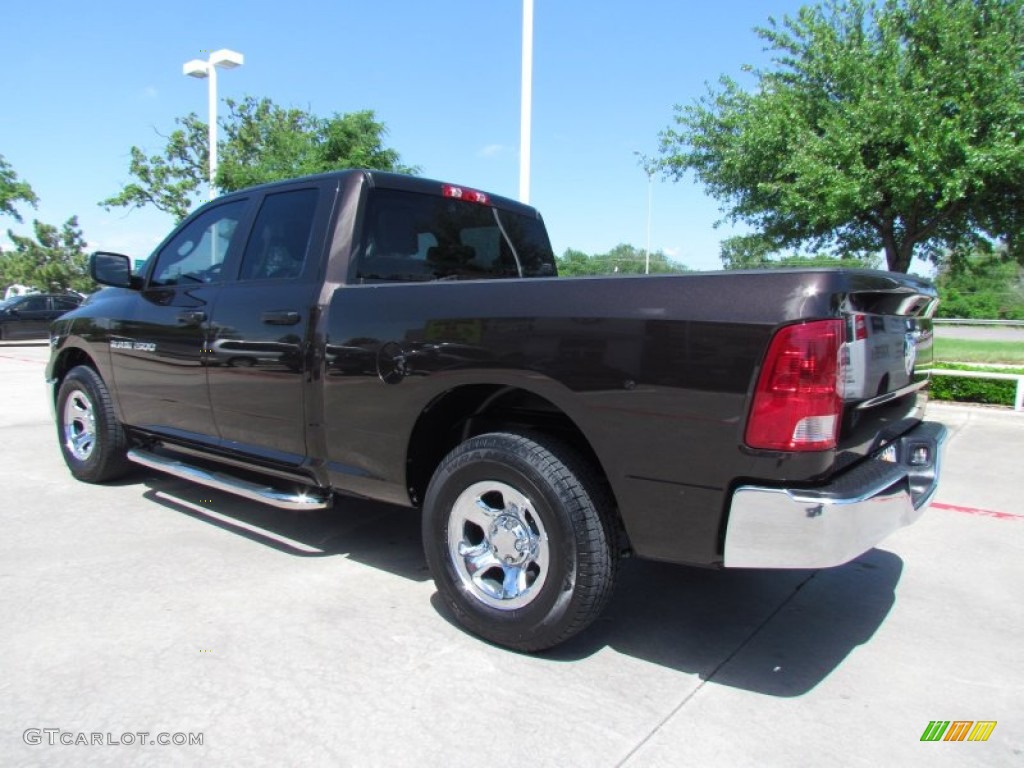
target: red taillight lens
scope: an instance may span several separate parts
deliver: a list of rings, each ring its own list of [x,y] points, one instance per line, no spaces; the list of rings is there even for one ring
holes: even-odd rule
[[[860,341],[868,338],[868,333],[865,315],[859,314],[854,315],[854,325],[855,329],[854,340]]]
[[[445,184],[442,189],[442,193],[444,197],[452,198],[486,205],[489,201],[488,196],[484,193],[479,191],[451,185]]]
[[[839,370],[839,355],[843,331],[842,320],[817,321],[786,327],[778,331],[771,341],[757,384],[745,440],[751,448],[790,451],[826,450],[835,447],[842,407]]]

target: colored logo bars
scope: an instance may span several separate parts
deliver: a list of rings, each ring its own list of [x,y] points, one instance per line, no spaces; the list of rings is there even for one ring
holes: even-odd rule
[[[987,741],[998,721],[930,721],[921,737],[920,741]]]

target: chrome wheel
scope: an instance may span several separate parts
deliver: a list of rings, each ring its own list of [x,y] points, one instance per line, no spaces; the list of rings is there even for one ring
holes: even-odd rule
[[[547,578],[550,558],[550,545],[542,521],[528,498],[511,486],[496,480],[473,483],[461,493],[454,503],[448,523],[448,553],[464,590],[484,604],[502,610],[514,610],[530,604],[540,592]]]
[[[422,523],[425,556],[439,595],[455,620],[469,631],[498,644],[528,653],[553,647],[579,632],[597,617],[611,595],[617,567],[610,524],[615,504],[591,466],[570,447],[553,437],[494,432],[471,437],[454,448],[436,467],[424,497]]]
[[[96,422],[93,404],[86,392],[80,389],[74,389],[68,396],[65,401],[62,420],[64,441],[68,452],[76,459],[80,461],[88,461],[96,446]]]

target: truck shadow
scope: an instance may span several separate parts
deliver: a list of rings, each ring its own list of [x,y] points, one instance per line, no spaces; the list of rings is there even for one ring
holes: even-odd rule
[[[709,570],[638,560],[623,561],[616,591],[606,611],[590,628],[568,642],[534,658],[551,663],[579,662],[607,648],[629,656],[700,677],[704,681],[778,697],[802,696],[827,677],[859,645],[866,643],[883,623],[893,604],[903,564],[899,556],[875,548],[845,566],[822,570]],[[145,499],[294,557],[340,556],[420,583],[430,579],[422,551],[419,514],[413,510],[359,499],[339,498],[333,509],[297,513],[280,510],[168,477],[149,474],[122,482],[143,482]],[[432,603],[440,617],[458,626],[435,592]]]
[[[575,661],[606,647],[646,661],[698,675],[702,680],[773,696],[794,697],[808,692],[835,670],[856,647],[869,641],[891,611],[903,565],[902,559],[888,551],[874,549],[840,567],[815,571],[741,570],[705,570],[644,561],[626,561],[616,592],[606,612],[587,632],[545,655],[552,660]]]
[[[419,514],[414,510],[361,499],[339,498],[332,509],[294,512],[279,509],[166,476],[144,475],[123,482],[142,482],[147,488],[143,495],[147,500],[292,556],[315,557],[342,556],[407,579],[422,582],[430,579],[422,550]]]

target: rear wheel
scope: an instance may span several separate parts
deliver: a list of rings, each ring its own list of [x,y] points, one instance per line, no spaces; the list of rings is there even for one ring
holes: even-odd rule
[[[423,523],[426,557],[439,592],[459,623],[474,633],[503,646],[525,651],[537,651],[557,645],[588,626],[602,611],[612,592],[616,565],[607,517],[611,498],[589,467],[566,445],[509,433],[492,433],[470,439],[453,450],[442,462],[432,478],[425,498]]]
[[[86,366],[77,366],[70,371],[59,387],[56,405],[58,435],[63,456],[72,474],[79,480],[96,483],[114,479],[126,473],[130,465],[126,457],[127,441],[123,428],[117,418],[109,393],[103,380],[93,369]]]

